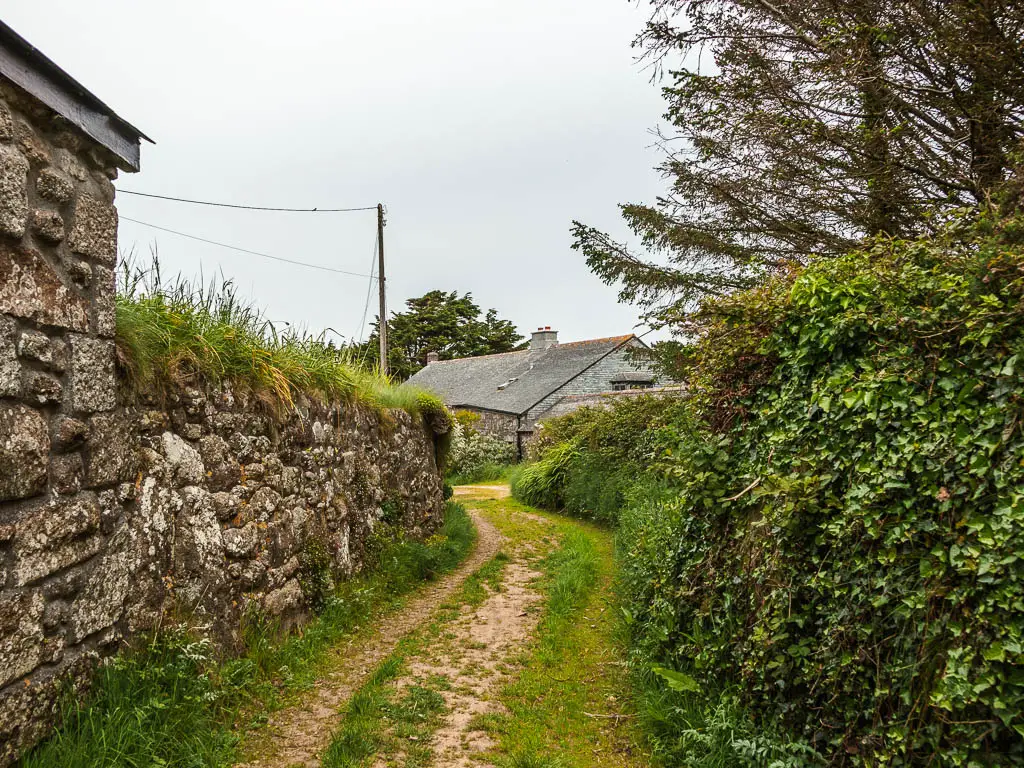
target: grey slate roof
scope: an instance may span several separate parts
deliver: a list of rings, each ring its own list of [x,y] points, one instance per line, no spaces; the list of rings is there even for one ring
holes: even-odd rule
[[[410,384],[435,392],[451,407],[467,406],[521,415],[567,382],[635,337],[630,335],[561,344],[543,350],[515,352],[435,362],[420,370],[409,380]]]
[[[533,424],[527,425],[526,429],[532,430],[536,423],[565,415],[583,407],[609,407],[616,402],[631,398],[644,397],[682,397],[685,393],[685,388],[680,385],[670,385],[668,386],[646,389],[634,389],[575,395],[567,395],[557,400],[552,406],[536,417]]]

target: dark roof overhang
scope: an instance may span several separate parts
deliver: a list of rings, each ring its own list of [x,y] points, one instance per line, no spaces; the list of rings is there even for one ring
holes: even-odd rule
[[[119,161],[118,165],[122,170],[136,172],[140,169],[140,139],[152,140],[121,118],[99,99],[7,25],[0,20],[0,74],[47,106],[112,153]]]
[[[655,377],[653,373],[646,371],[630,371],[628,372],[621,372],[612,376],[610,380],[613,382],[653,382]]]
[[[513,411],[484,406],[468,403],[461,403],[457,404],[452,404],[448,406],[451,410],[462,409],[484,411],[512,416],[520,416],[526,413],[525,412],[519,413]]]

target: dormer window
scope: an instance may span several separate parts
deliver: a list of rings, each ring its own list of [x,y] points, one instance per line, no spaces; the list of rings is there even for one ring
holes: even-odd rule
[[[654,385],[654,376],[648,372],[638,371],[629,371],[614,375],[610,381],[612,391],[620,391],[644,389],[651,389]]]
[[[653,383],[649,381],[643,382],[613,382],[612,387],[612,391],[619,391],[634,390],[649,389],[653,388]]]

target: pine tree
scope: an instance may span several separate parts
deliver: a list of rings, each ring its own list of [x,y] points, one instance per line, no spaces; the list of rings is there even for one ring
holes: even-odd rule
[[[406,300],[406,311],[392,314],[388,322],[388,353],[389,371],[394,377],[405,380],[425,365],[427,353],[436,352],[441,360],[511,351],[522,346],[523,339],[510,321],[499,319],[496,309],[490,309],[484,315],[469,293],[459,296],[457,292],[434,290],[420,297]],[[375,366],[379,360],[379,344],[376,322],[370,340],[360,348],[358,356],[368,365]]]
[[[643,258],[597,229],[574,222],[575,246],[602,280],[621,284],[621,299],[647,306],[654,322],[672,322],[701,298],[751,286],[770,272],[810,259],[845,252],[872,235],[913,236],[932,230],[949,209],[979,204],[1008,176],[1013,151],[1024,133],[1024,8],[1015,0],[654,0],[651,20],[635,43],[665,80],[666,118],[674,131],[662,137],[667,156],[661,168],[671,187],[655,204],[623,204],[625,221],[655,259]]]

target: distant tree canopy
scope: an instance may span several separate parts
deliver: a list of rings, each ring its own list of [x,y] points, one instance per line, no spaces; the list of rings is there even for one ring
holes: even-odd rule
[[[1009,0],[652,0],[652,17],[635,43],[668,79],[664,91],[672,133],[661,137],[667,155],[662,167],[671,189],[653,204],[623,204],[625,221],[658,262],[637,255],[602,232],[575,221],[575,246],[602,280],[621,284],[621,298],[647,307],[649,320],[670,323],[697,300],[751,286],[768,274],[815,257],[846,253],[865,237],[883,233],[907,238],[935,231],[951,209],[980,203],[1006,178],[1024,129],[1024,4]]]
[[[523,340],[510,321],[499,319],[495,309],[489,309],[484,314],[468,292],[460,297],[457,292],[434,290],[420,297],[407,299],[407,311],[394,313],[388,320],[389,372],[404,381],[425,365],[427,353],[436,352],[442,360],[512,351],[523,347]],[[379,363],[379,339],[376,322],[374,329],[369,341],[360,348],[359,354],[370,366]]]

